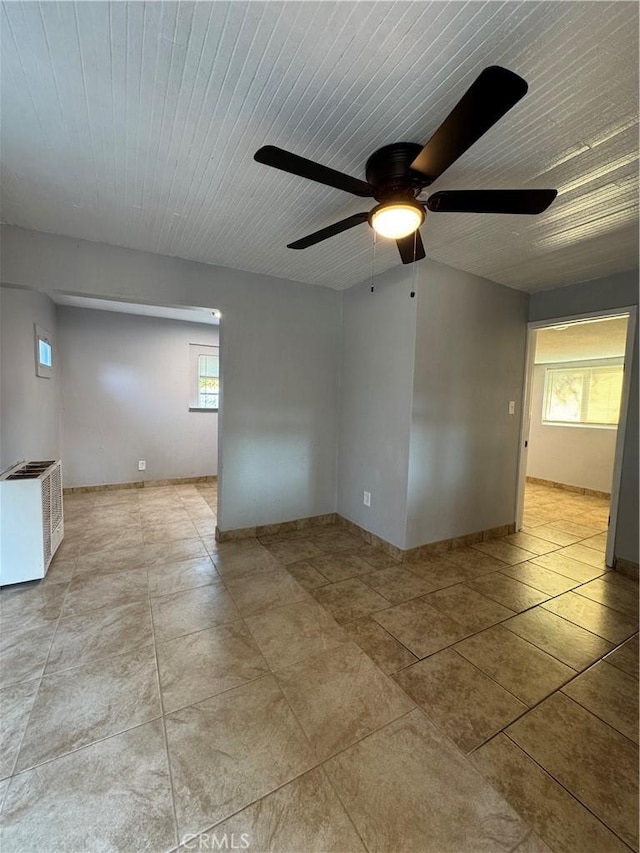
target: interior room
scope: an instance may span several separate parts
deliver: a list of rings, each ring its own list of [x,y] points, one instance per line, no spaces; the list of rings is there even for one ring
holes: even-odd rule
[[[638,5],[630,2],[154,2],[34,2],[1,2],[0,461],[0,842],[3,853],[31,850],[183,853],[188,850],[568,853],[638,850]]]

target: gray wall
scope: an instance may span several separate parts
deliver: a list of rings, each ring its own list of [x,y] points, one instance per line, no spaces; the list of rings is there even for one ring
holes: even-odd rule
[[[638,306],[638,270],[535,294],[531,297],[529,319],[533,321],[553,319],[585,313],[634,306]],[[638,398],[639,372],[638,367],[638,330],[636,329],[635,347],[631,367],[629,411],[626,428],[619,505],[614,552],[616,557],[638,563],[639,556],[638,454],[639,435]]]
[[[2,428],[0,432],[0,471],[16,462],[25,459],[57,459],[60,455],[60,433],[59,418],[60,396],[60,368],[57,338],[55,305],[46,295],[4,286],[0,290],[0,411]],[[34,323],[44,328],[52,335],[53,351],[53,368],[51,378],[36,377],[35,368]]]
[[[220,346],[224,377],[220,417],[220,490],[219,525],[223,530],[277,522],[334,511],[336,496],[336,465],[341,293],[327,289],[169,257],[5,226],[2,230],[2,281],[48,292],[58,290],[78,294],[126,299],[154,304],[219,308],[223,314]]]
[[[208,475],[217,474],[217,412],[189,412],[192,377],[190,372],[189,343],[218,345],[218,328],[214,326],[119,313],[58,306],[59,365],[62,372],[62,455],[65,487]],[[138,459],[146,460],[146,472],[137,471]]]
[[[407,480],[416,320],[416,299],[410,299],[406,267],[398,267],[376,278],[375,292],[371,294],[369,283],[344,291],[339,465],[338,472],[338,513],[399,547],[405,548],[407,496]],[[372,492],[371,508],[363,505],[364,490]]]
[[[428,260],[418,265],[418,308],[409,472],[409,497],[406,548],[412,548],[427,542],[438,541],[514,522],[522,388],[525,351],[528,295]],[[515,415],[508,415],[509,400],[516,402]]]
[[[600,427],[578,427],[546,424],[542,422],[544,396],[545,368],[562,367],[562,364],[538,364],[534,368],[531,397],[531,415],[526,472],[528,476],[605,492],[610,492],[617,435],[616,428]],[[589,362],[583,361],[584,367],[588,366]]]

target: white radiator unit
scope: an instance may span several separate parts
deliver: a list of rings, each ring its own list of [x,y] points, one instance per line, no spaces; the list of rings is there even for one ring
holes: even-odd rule
[[[64,535],[61,465],[60,461],[23,461],[4,472],[0,477],[0,586],[44,578],[50,563]]]

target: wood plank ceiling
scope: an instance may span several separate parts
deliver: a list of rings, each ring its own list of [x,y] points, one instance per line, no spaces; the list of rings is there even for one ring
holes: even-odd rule
[[[532,292],[638,266],[638,4],[616,2],[150,2],[7,2],[2,8],[2,218],[11,224],[343,289],[400,263],[395,246],[379,240],[374,256],[372,231],[365,225],[301,253],[286,249],[286,243],[371,205],[365,201],[256,164],[251,156],[262,144],[274,144],[362,178],[366,159],[377,147],[399,140],[426,141],[485,65],[501,64],[526,77],[529,95],[437,181],[433,189],[555,187],[561,191],[556,203],[540,218],[430,213],[421,231],[429,258]]]

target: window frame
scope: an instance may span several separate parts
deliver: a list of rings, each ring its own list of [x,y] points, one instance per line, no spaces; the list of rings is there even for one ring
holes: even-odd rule
[[[562,372],[574,372],[585,371],[600,367],[621,367],[622,379],[624,384],[624,367],[625,361],[623,357],[613,357],[604,359],[587,359],[578,361],[543,364],[544,369],[544,377],[541,422],[542,426],[568,427],[594,429],[617,430],[620,422],[620,416],[615,424],[610,424],[598,422],[549,420],[548,412],[552,389],[551,374]],[[581,405],[581,418],[588,406],[588,395]]]
[[[220,362],[219,345],[211,344],[203,344],[189,343],[189,403],[188,412],[198,412],[219,413],[219,404],[220,388],[218,391],[218,407],[205,407],[197,405],[200,399],[200,394],[199,381],[200,377],[199,368],[199,360],[201,356],[216,356],[218,359],[218,380],[220,376]]]

